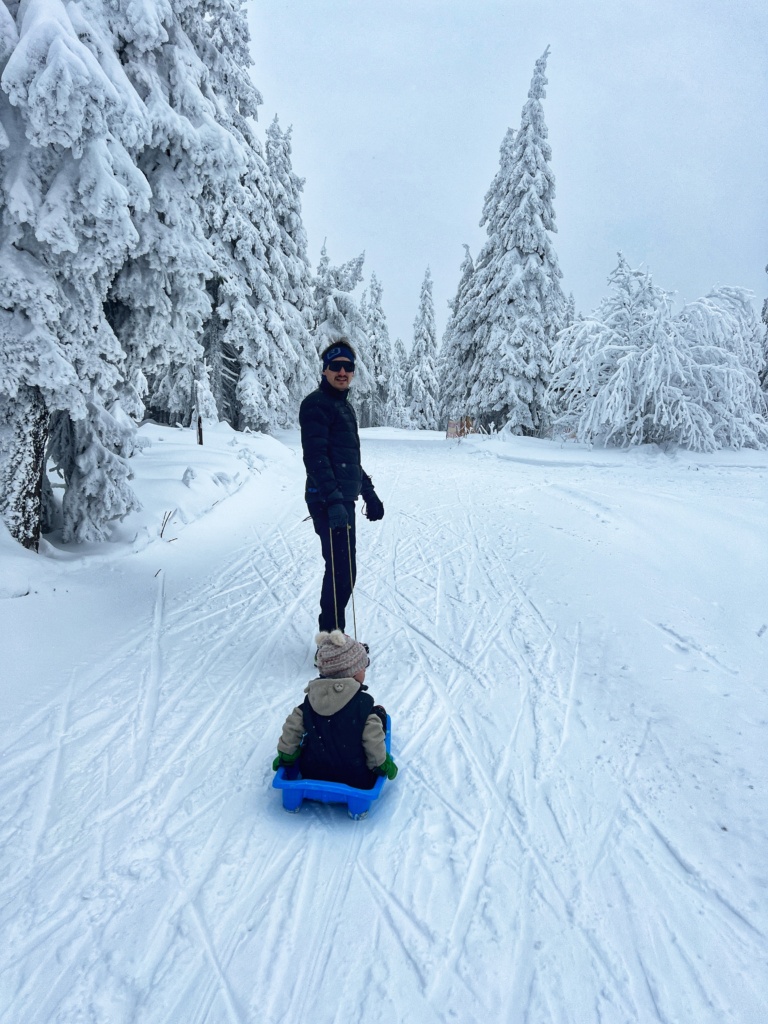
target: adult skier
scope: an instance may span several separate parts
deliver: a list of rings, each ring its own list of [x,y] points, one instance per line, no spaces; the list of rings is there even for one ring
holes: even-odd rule
[[[341,337],[321,353],[322,374],[319,386],[302,401],[299,413],[303,459],[307,472],[305,498],[315,531],[319,537],[325,565],[320,601],[319,629],[323,632],[345,629],[345,612],[356,578],[355,502],[360,495],[365,502],[364,513],[370,521],[383,519],[384,507],[376,493],[371,479],[362,468],[357,420],[347,395],[355,373],[355,353],[348,340]]]

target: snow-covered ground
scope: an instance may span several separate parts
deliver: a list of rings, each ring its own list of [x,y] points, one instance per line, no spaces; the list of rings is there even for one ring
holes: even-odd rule
[[[3,674],[0,737],[0,1019],[17,1024],[96,1022],[100,1024],[250,1024],[456,1022],[743,1024],[765,1020],[768,1001],[768,453],[750,451],[701,456],[648,448],[621,453],[524,439],[447,442],[439,434],[363,431],[364,463],[387,507],[383,523],[359,525],[358,632],[372,647],[371,691],[393,717],[393,754],[401,769],[365,821],[351,822],[342,808],[309,804],[296,816],[284,813],[270,770],[280,727],[310,677],[321,566],[318,545],[302,503],[303,474],[297,437],[242,436],[220,426],[197,448],[192,432],[147,425],[141,430],[153,445],[133,460],[143,509],[121,525],[111,543],[86,551],[47,544],[33,557],[0,537],[0,637]]]

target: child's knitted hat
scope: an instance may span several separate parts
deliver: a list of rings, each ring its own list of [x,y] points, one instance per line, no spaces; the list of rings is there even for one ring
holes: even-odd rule
[[[318,633],[315,639],[318,649],[316,657],[316,664],[322,676],[328,678],[341,678],[352,677],[366,667],[369,663],[368,653],[364,645],[338,630],[334,630],[330,633],[324,632]]]

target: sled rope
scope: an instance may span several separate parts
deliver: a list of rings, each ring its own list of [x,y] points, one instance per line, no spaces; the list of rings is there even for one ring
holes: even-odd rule
[[[348,562],[350,575],[351,593],[353,617],[354,639],[357,640],[356,614],[354,594],[354,587],[355,583],[352,572],[351,549],[350,526],[347,524]]]
[[[350,525],[347,523],[347,534],[348,562],[350,578],[353,619],[354,639],[357,640],[356,612],[354,594],[354,582],[352,570]],[[339,629],[338,620],[338,612],[336,582],[335,571],[335,561],[333,539],[333,530],[329,526],[329,532],[331,555],[334,607],[335,625],[337,630]]]
[[[329,532],[332,568],[333,593],[334,601],[335,627],[338,631],[338,615],[337,598],[335,572],[335,565],[333,539],[333,531],[331,527],[329,527]]]

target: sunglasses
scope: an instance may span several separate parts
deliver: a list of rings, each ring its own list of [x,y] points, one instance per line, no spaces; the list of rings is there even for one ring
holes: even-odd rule
[[[327,364],[327,368],[331,370],[334,373],[345,371],[349,373],[355,373],[355,364],[345,360],[332,360]]]

